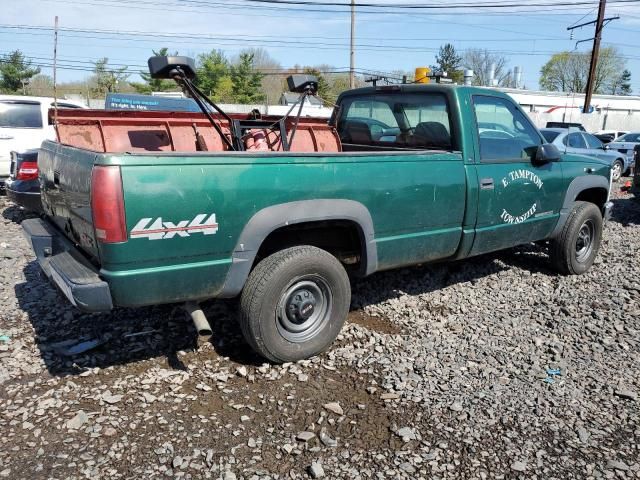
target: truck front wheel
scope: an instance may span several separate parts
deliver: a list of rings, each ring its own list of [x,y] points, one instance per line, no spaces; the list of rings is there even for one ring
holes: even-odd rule
[[[279,363],[306,359],[326,350],[339,334],[348,313],[351,294],[349,278],[342,264],[330,253],[312,246],[296,246],[275,253],[261,261],[250,274],[241,296],[240,307],[240,325],[245,338],[255,351],[270,361]]]
[[[577,200],[559,236],[551,241],[551,247],[550,251],[552,264],[560,273],[567,275],[571,274],[578,275],[587,271],[593,263],[598,252],[602,236],[603,222],[601,212],[595,204]]]

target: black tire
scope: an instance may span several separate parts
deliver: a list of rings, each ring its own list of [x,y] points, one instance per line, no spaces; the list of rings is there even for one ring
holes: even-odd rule
[[[618,159],[612,164],[612,181],[616,181],[620,179],[623,173],[622,171],[624,167],[624,163],[622,160]]]
[[[585,273],[592,265],[598,252],[602,237],[603,220],[601,212],[595,204],[577,200],[559,236],[551,241],[550,250],[551,261],[555,269],[559,272],[566,275],[579,275]]]
[[[258,354],[275,363],[280,363],[305,359],[321,353],[329,347],[338,335],[347,317],[351,296],[350,282],[344,267],[332,254],[312,246],[296,246],[275,253],[261,261],[250,274],[241,296],[239,321],[245,339]]]

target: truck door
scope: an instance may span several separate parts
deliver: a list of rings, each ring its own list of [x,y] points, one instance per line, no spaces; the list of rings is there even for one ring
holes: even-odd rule
[[[472,101],[476,122],[476,166],[479,185],[479,197],[475,239],[471,253],[473,255],[497,250],[542,239],[550,234],[558,220],[564,190],[561,163],[556,161],[537,166],[533,161],[538,147],[544,142],[543,138],[520,108],[509,99],[490,95],[472,95]]]

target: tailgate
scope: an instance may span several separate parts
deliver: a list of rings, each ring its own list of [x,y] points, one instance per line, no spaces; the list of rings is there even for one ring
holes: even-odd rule
[[[94,259],[98,259],[98,251],[92,219],[90,190],[92,170],[94,163],[99,155],[95,152],[62,145],[51,141],[45,141],[42,145],[38,158],[43,206],[45,213],[58,229],[71,241]]]

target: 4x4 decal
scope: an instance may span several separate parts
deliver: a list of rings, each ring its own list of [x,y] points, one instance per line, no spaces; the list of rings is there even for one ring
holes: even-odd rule
[[[199,233],[206,235],[212,235],[218,232],[218,225],[215,214],[198,214],[191,220],[181,220],[176,223],[164,221],[161,216],[155,219],[151,218],[144,218],[139,221],[130,232],[130,238],[147,238],[151,240],[170,239],[176,236],[181,237],[188,237],[192,234]]]

